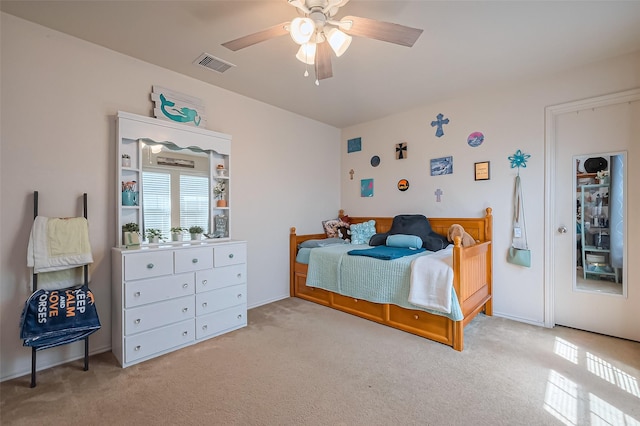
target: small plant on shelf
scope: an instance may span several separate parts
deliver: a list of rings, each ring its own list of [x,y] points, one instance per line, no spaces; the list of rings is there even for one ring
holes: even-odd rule
[[[183,233],[188,229],[181,227],[173,227],[170,229],[171,233],[172,241],[182,241],[182,237]]]
[[[139,232],[139,226],[138,224],[134,222],[130,222],[123,225],[122,226],[122,231],[125,232]]]
[[[146,231],[146,236],[149,241],[153,242],[157,242],[158,240],[162,238],[162,233],[160,229],[154,228],[147,228]]]
[[[218,199],[222,199],[226,190],[226,184],[224,180],[218,180],[213,190],[215,198]]]
[[[187,230],[192,234],[202,234],[204,230],[202,227],[198,226],[192,226]]]

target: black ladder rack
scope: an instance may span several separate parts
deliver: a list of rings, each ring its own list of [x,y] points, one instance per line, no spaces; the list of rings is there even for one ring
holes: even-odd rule
[[[37,349],[33,346],[32,349],[31,376],[30,388],[34,388],[36,385],[36,369]],[[88,371],[89,367],[89,336],[84,338],[84,371]],[[34,221],[38,214],[38,191],[34,191]],[[83,214],[85,219],[87,219],[87,193],[83,193]],[[88,285],[89,278],[88,277],[88,265],[83,265],[84,283]],[[37,282],[38,274],[34,272],[33,275],[33,292],[37,291]]]

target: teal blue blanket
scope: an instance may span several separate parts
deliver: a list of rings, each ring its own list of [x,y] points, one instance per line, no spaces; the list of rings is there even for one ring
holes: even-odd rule
[[[348,251],[348,255],[365,256],[385,260],[390,260],[397,259],[402,257],[409,256],[426,251],[424,248],[417,249],[413,249],[397,247],[390,247],[382,245],[383,246],[377,246],[365,249],[356,249]]]
[[[410,309],[421,310],[438,315],[445,316],[455,321],[459,321],[464,318],[454,289],[452,289],[450,314],[421,308],[408,302],[410,288],[411,262],[418,257],[427,255],[434,252],[428,251],[392,260],[382,260],[370,257],[360,256],[353,256],[346,254],[351,250],[363,250],[371,247],[367,245],[353,245],[346,244],[312,249],[310,254],[306,285],[321,288],[347,296],[379,303],[388,303]]]

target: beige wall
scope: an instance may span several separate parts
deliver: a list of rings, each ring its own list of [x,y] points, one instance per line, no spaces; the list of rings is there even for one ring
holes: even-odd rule
[[[534,324],[544,324],[544,251],[545,107],[567,102],[640,87],[640,52],[512,87],[498,87],[418,108],[342,130],[341,165],[342,207],[351,215],[390,216],[402,213],[419,213],[435,217],[458,217],[482,215],[486,207],[492,207],[494,216],[494,314]],[[510,239],[513,185],[517,169],[511,169],[508,158],[518,149],[531,155],[526,168],[521,169],[529,244],[532,251],[532,267],[528,269],[507,264],[505,258]],[[453,155],[455,173],[445,176],[429,176],[430,159]],[[491,180],[474,182],[474,162],[490,161]],[[430,124],[440,112],[450,119],[450,123],[444,126],[444,136],[437,138]],[[374,198],[362,198],[359,191],[360,179],[374,178]],[[484,132],[485,138],[483,145],[473,148],[466,143],[468,135],[475,131]],[[362,152],[347,154],[347,139],[362,136]],[[408,159],[395,160],[395,143],[408,142]],[[410,188],[405,192],[397,191],[396,184],[402,177],[409,180]],[[640,152],[629,151],[629,164],[640,163]],[[629,276],[629,286],[637,291],[640,282],[637,277]],[[373,155],[381,156],[381,164],[375,168],[368,163]],[[639,202],[638,192],[631,192],[629,206]],[[441,202],[437,204],[434,192],[439,188],[443,193]],[[629,259],[639,258],[640,253],[631,251],[630,244]],[[609,149],[606,139],[601,147],[603,153]],[[351,168],[355,171],[354,180],[348,179]],[[640,235],[630,235],[629,240],[636,240]]]
[[[33,217],[32,191],[40,192],[40,214],[53,217],[81,215],[78,199],[84,191],[88,193],[90,236],[94,258],[91,287],[95,294],[103,328],[90,339],[92,352],[110,349],[110,248],[114,245],[115,141],[114,116],[118,110],[152,116],[151,87],[155,84],[203,99],[207,110],[208,128],[232,135],[233,198],[231,232],[234,238],[248,240],[248,302],[251,307],[288,297],[288,229],[294,225],[304,232],[321,232],[321,220],[335,215],[339,207],[339,162],[335,160],[340,138],[338,129],[305,118],[19,19],[3,13],[1,24],[1,120],[1,194],[0,289],[1,365],[0,380],[30,372],[30,349],[22,347],[18,325],[22,307],[29,294],[30,275],[26,265],[27,241]],[[81,343],[39,352],[38,367],[59,363],[82,355]]]

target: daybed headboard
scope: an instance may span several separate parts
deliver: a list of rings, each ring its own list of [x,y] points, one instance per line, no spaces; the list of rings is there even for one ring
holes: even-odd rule
[[[474,239],[481,242],[492,240],[492,208],[487,207],[485,217],[475,218],[428,218],[430,224],[434,232],[447,237],[448,230],[452,224],[458,224],[464,227],[465,231],[469,233]],[[376,232],[381,233],[389,231],[392,225],[393,217],[359,217],[349,216],[351,223],[359,223],[374,219],[376,223]],[[340,209],[340,217],[344,216],[344,211]]]

